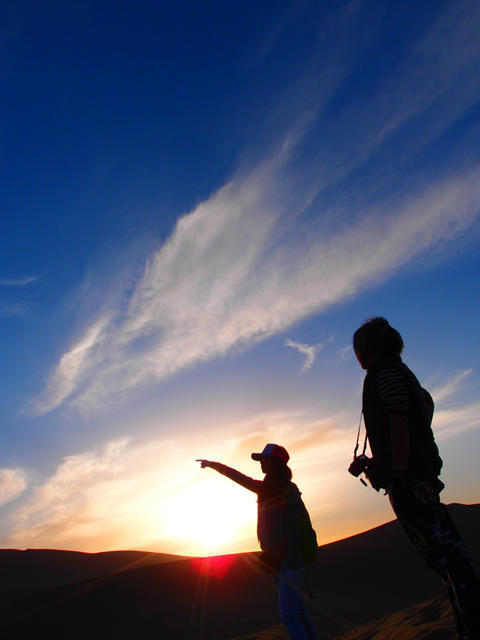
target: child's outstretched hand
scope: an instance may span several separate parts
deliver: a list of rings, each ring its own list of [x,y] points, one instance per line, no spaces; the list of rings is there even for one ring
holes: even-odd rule
[[[205,459],[196,459],[197,462],[200,462],[200,465],[202,469],[210,466],[210,461]]]

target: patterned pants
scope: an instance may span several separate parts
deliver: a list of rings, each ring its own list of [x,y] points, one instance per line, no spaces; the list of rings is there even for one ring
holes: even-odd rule
[[[458,636],[462,640],[480,638],[480,580],[461,537],[446,508],[440,501],[439,494],[432,482],[409,479],[408,481],[392,487],[389,491],[389,498],[394,511],[407,534],[429,566],[439,573],[448,590],[454,613]]]

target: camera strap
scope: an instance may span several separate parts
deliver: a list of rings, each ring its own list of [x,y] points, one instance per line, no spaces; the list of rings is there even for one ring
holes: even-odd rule
[[[363,409],[360,414],[359,427],[358,427],[356,443],[354,451],[354,458],[358,457],[357,456],[357,452],[359,447],[360,437],[362,423],[363,413]],[[364,441],[363,448],[361,455],[365,455],[366,454],[367,442],[367,434],[365,431],[365,437]]]

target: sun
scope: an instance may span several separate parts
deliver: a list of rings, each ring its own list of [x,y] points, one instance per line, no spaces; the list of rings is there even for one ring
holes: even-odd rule
[[[256,495],[239,487],[211,478],[191,485],[174,494],[161,504],[161,521],[163,533],[171,539],[185,542],[192,549],[191,553],[197,555],[214,553],[230,542],[234,542],[240,529],[244,529],[248,524],[255,528],[256,508]]]

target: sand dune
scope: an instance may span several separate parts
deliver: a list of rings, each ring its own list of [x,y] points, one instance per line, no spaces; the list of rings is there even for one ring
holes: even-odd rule
[[[456,640],[453,617],[449,603],[444,596],[438,596],[425,602],[366,624],[360,625],[346,633],[336,636],[333,640]],[[288,636],[282,625],[276,625],[268,629],[251,634],[245,634],[233,640],[288,640]],[[324,629],[318,631],[323,637],[327,637]]]
[[[141,551],[120,551],[93,553],[85,553],[73,551],[42,549],[28,549],[23,551],[10,549],[0,549],[0,590],[19,589],[27,589],[58,586],[147,565],[182,560],[182,556]]]
[[[271,578],[259,569],[255,552],[210,558],[181,558],[137,552],[116,552],[112,554],[78,554],[60,551],[22,552],[7,550],[0,553],[0,582],[3,596],[0,606],[0,629],[5,637],[27,638],[45,632],[49,639],[84,638],[156,638],[182,640],[278,639],[287,638],[278,618],[276,593]],[[435,623],[426,615],[442,606],[441,601],[418,605],[442,593],[442,586],[438,578],[424,565],[396,522],[391,522],[359,535],[321,547],[318,561],[311,571],[311,581],[316,598],[310,602],[310,608],[322,640],[343,636],[346,640],[401,638],[425,638],[429,635],[398,635],[399,630],[413,629],[417,633]],[[480,554],[480,505],[451,505],[451,511],[478,562]],[[449,613],[446,608],[442,620],[446,626],[434,632],[448,633]],[[414,622],[419,616],[425,616],[421,624]]]
[[[442,595],[435,598],[372,622],[358,627],[343,635],[336,638],[336,640],[424,640],[429,639],[434,640],[455,640],[456,638],[453,616],[449,602]]]

